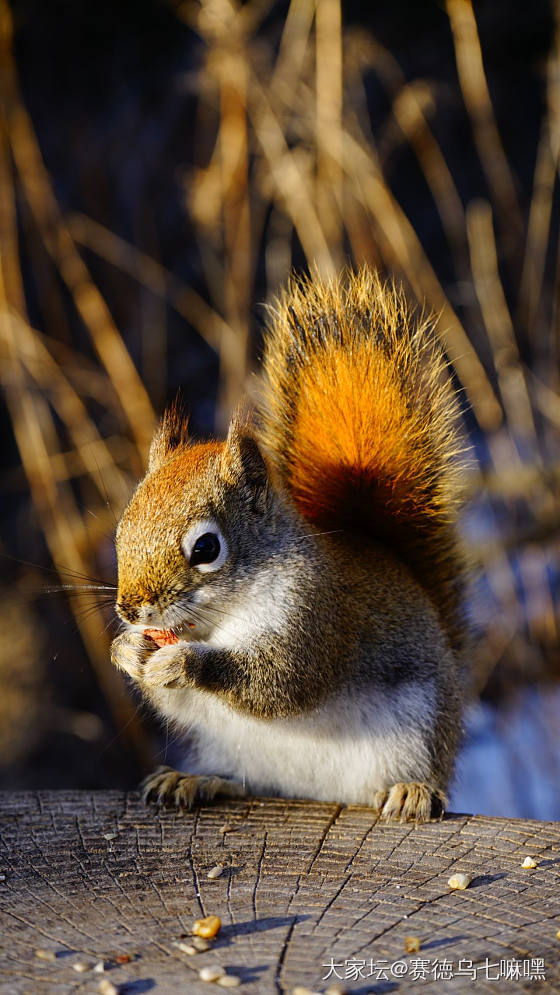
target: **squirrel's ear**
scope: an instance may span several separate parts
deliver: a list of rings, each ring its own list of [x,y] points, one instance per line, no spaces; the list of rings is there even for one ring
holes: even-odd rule
[[[179,395],[169,408],[165,411],[151,443],[148,462],[148,470],[152,471],[160,467],[176,449],[189,444],[188,433],[188,416],[185,412]]]
[[[268,503],[269,491],[269,477],[267,467],[257,442],[251,433],[235,419],[231,425],[221,458],[220,469],[220,474],[225,481],[233,485],[245,484],[250,494],[253,505],[256,510],[264,511]]]

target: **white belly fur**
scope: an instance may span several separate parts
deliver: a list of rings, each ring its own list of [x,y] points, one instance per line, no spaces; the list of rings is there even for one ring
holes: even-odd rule
[[[404,687],[382,691],[369,690],[354,698],[338,696],[310,714],[287,719],[263,720],[238,713],[211,694],[196,690],[159,691],[155,696],[157,707],[181,729],[195,734],[198,759],[197,769],[188,772],[219,774],[243,782],[252,794],[271,794],[353,804],[371,804],[376,791],[401,781],[420,781],[428,778],[430,766],[428,753],[420,731],[433,711],[433,690],[429,685],[412,682]]]

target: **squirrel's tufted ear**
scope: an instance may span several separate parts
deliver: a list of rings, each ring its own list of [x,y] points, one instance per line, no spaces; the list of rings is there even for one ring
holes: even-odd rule
[[[166,410],[156,431],[150,446],[148,465],[148,472],[159,468],[175,450],[189,444],[188,431],[188,416],[184,410],[182,401],[179,394],[170,407]]]
[[[245,484],[250,494],[254,509],[264,511],[268,502],[269,490],[269,477],[267,467],[257,442],[249,429],[235,417],[230,426],[228,435],[221,458],[220,467],[220,474],[225,481],[233,485]]]

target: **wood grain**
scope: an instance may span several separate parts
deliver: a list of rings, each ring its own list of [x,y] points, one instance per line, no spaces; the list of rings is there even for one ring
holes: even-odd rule
[[[43,792],[8,794],[1,797],[0,906],[0,993],[8,995],[78,992],[94,995],[105,977],[124,995],[147,992],[205,994],[222,990],[198,980],[199,969],[216,962],[244,980],[239,991],[251,995],[288,993],[298,984],[323,992],[338,979],[324,980],[332,958],[340,975],[357,972],[339,983],[354,993],[471,991],[474,982],[469,977],[414,979],[413,961],[452,962],[454,972],[461,958],[480,966],[475,991],[559,991],[560,981],[560,824],[457,815],[423,826],[378,824],[370,809],[272,799],[233,801],[181,814],[145,810],[138,795],[115,792]],[[174,945],[200,915],[219,914],[224,925],[212,950],[189,958]],[[485,972],[486,958],[492,964],[543,958],[546,980],[490,980],[500,967]],[[450,892],[446,882],[453,871],[469,871],[474,881],[465,892]],[[107,972],[77,974],[71,965],[79,961],[90,965],[103,959]],[[405,955],[405,936],[420,937],[421,953]],[[226,865],[224,873],[213,881],[206,876],[218,862]],[[535,871],[520,868],[527,853],[539,862]],[[407,976],[391,974],[394,962],[406,962]],[[37,958],[37,948],[55,953],[53,963]],[[130,963],[114,964],[118,955],[131,955]],[[370,974],[372,961],[388,974]]]

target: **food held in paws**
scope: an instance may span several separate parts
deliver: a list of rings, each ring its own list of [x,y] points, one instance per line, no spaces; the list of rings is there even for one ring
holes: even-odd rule
[[[178,644],[178,638],[172,631],[153,628],[148,628],[143,630],[143,634],[157,644],[160,648],[164,646]]]

